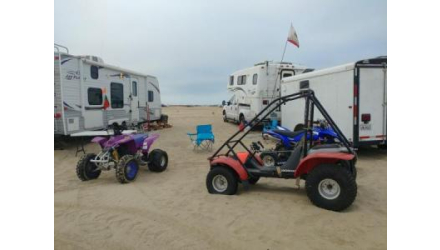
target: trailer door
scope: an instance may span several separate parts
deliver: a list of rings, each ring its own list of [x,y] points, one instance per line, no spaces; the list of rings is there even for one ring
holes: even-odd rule
[[[387,85],[387,71],[386,67],[359,67],[359,110],[358,114],[359,128],[359,144],[378,144],[386,141],[387,117],[387,95],[386,91]]]
[[[139,82],[137,78],[131,78],[130,81],[130,105],[131,121],[134,122],[140,121],[139,120],[139,110],[138,112],[139,106],[139,99],[138,95],[139,89]]]

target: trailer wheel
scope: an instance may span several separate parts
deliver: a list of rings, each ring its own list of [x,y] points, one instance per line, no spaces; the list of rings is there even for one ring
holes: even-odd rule
[[[207,188],[209,193],[213,194],[217,194],[230,195],[236,194],[238,185],[237,177],[233,171],[233,170],[229,169],[225,167],[213,167],[207,176],[206,183]]]
[[[355,200],[357,193],[357,186],[353,175],[345,168],[341,168],[336,165],[330,164],[323,164],[318,166],[317,166],[308,173],[306,184],[306,191],[309,198],[314,205],[326,209],[336,211],[342,211],[351,205]]]
[[[155,172],[162,172],[167,168],[168,162],[168,156],[166,152],[162,150],[158,149],[154,149],[149,155],[149,160],[148,167],[150,171]]]
[[[116,166],[116,179],[121,183],[128,183],[133,181],[136,179],[139,169],[139,164],[137,160],[131,155],[126,155],[121,158]]]
[[[101,170],[97,167],[95,163],[89,161],[96,157],[96,154],[90,154],[92,153],[84,155],[83,155],[79,161],[78,161],[76,169],[76,173],[78,178],[83,181],[89,181],[87,180],[97,179],[101,173]]]

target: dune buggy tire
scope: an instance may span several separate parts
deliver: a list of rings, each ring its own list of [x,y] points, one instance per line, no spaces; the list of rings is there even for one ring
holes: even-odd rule
[[[225,167],[215,167],[210,170],[207,176],[206,183],[207,188],[209,193],[214,194],[232,195],[236,194],[238,186],[238,179],[236,175],[232,170]]]
[[[155,172],[162,172],[165,170],[166,170],[168,163],[168,156],[166,152],[162,150],[158,149],[154,149],[149,155],[149,160],[148,167],[150,171]]]
[[[254,185],[259,181],[260,177],[258,176],[256,177],[250,177],[248,180],[249,184]]]
[[[351,167],[349,163],[350,162],[345,161],[341,161],[340,164],[343,168],[347,169],[353,176],[356,181],[357,178],[357,168],[355,166]]]
[[[223,110],[223,121],[226,122],[228,121],[226,114],[225,110],[224,112]]]
[[[76,173],[78,178],[82,181],[86,181],[94,179],[96,179],[100,176],[101,172],[101,170],[97,168],[96,164],[89,161],[96,157],[96,154],[89,153],[82,156],[78,162],[76,168]]]
[[[306,189],[307,195],[313,204],[321,208],[334,211],[342,211],[351,205],[355,200],[357,193],[357,185],[353,176],[346,168],[342,168],[336,165],[330,164],[323,164],[315,167],[308,173],[306,181]]]
[[[116,166],[115,172],[116,178],[120,183],[128,183],[134,181],[137,177],[139,170],[139,162],[131,155],[126,155],[122,157],[121,157],[117,165]]]

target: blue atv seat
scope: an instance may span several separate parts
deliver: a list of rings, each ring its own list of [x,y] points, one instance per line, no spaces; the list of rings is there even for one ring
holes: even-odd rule
[[[294,132],[286,130],[280,130],[276,129],[272,131],[274,132],[281,135],[288,137],[293,138],[305,132],[305,130],[296,131]]]

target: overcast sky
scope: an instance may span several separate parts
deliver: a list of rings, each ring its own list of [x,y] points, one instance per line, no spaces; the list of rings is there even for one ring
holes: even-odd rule
[[[300,43],[300,49],[288,44],[284,61],[294,62],[316,69],[334,66],[363,59],[387,54],[387,4],[385,0],[323,0],[319,1],[277,0],[266,1],[234,0],[206,0],[128,1],[102,0],[65,1],[55,0],[54,19],[54,42],[67,46],[72,54],[87,54],[100,56],[107,63],[158,77],[164,104],[218,104],[229,97],[226,87],[229,74],[235,71],[265,60],[280,61],[291,22],[296,29]]]

